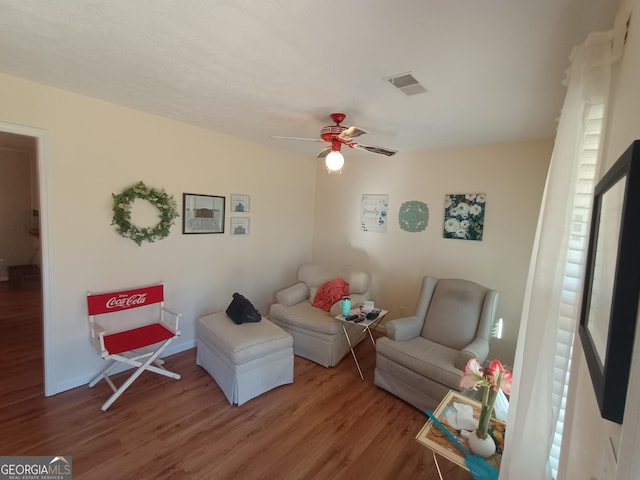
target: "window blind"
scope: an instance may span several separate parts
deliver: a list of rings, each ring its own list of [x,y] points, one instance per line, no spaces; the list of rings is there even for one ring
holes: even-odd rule
[[[604,104],[585,105],[584,114],[584,133],[579,151],[578,168],[572,211],[572,220],[566,256],[563,286],[561,294],[554,371],[553,403],[559,410],[549,461],[552,471],[553,478],[557,478],[569,378],[570,366],[575,331],[578,323],[585,265],[588,245],[589,226],[603,125],[604,113]]]

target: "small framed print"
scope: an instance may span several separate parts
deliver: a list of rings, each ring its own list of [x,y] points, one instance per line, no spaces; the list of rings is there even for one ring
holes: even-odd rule
[[[248,217],[230,217],[230,227],[231,235],[249,235],[249,226],[250,222]]]
[[[230,211],[234,213],[250,213],[250,196],[243,194],[231,194],[230,199]]]
[[[183,193],[183,234],[197,234],[224,233],[225,218],[225,197],[218,196]]]

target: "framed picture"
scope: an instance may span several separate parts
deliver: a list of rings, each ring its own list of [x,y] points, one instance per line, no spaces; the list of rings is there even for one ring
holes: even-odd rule
[[[366,232],[386,233],[387,229],[387,217],[389,205],[389,194],[363,194],[361,201],[361,231]]]
[[[230,229],[231,235],[249,235],[249,217],[230,217]]]
[[[623,420],[636,324],[640,286],[640,256],[637,251],[640,240],[640,141],[635,141],[616,162],[598,183],[595,188],[579,329],[579,333],[602,418],[618,423]]]
[[[250,196],[242,194],[231,194],[230,198],[231,200],[230,207],[230,211],[236,213],[250,213]]]
[[[224,233],[225,217],[225,197],[221,196],[203,195],[197,194],[183,193],[183,234],[195,234]]]
[[[471,193],[467,194],[447,194],[445,197],[445,209],[444,214],[443,237],[455,239],[482,241],[485,220],[486,204],[486,194],[482,193]]]

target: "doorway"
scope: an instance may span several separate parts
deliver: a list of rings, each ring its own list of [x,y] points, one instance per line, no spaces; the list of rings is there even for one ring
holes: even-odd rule
[[[2,321],[0,327],[0,360],[3,364],[2,395],[0,399],[3,405],[34,396],[54,394],[47,379],[48,326],[47,321],[49,308],[46,299],[48,271],[47,265],[46,190],[44,153],[45,149],[46,132],[38,129],[0,122],[0,180],[2,184],[0,216],[0,314]]]

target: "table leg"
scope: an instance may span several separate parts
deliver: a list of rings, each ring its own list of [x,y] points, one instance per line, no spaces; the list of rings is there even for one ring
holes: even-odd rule
[[[344,323],[342,325],[343,331],[344,333],[350,348],[350,350],[357,368],[362,381],[364,381],[364,378],[352,344],[350,338],[346,329]],[[360,337],[358,337],[359,341]]]
[[[368,334],[375,349],[375,341],[372,334],[370,326],[367,326],[366,329]]]
[[[432,454],[433,458],[440,480],[444,480],[443,479],[439,466],[435,452],[432,449]]]

